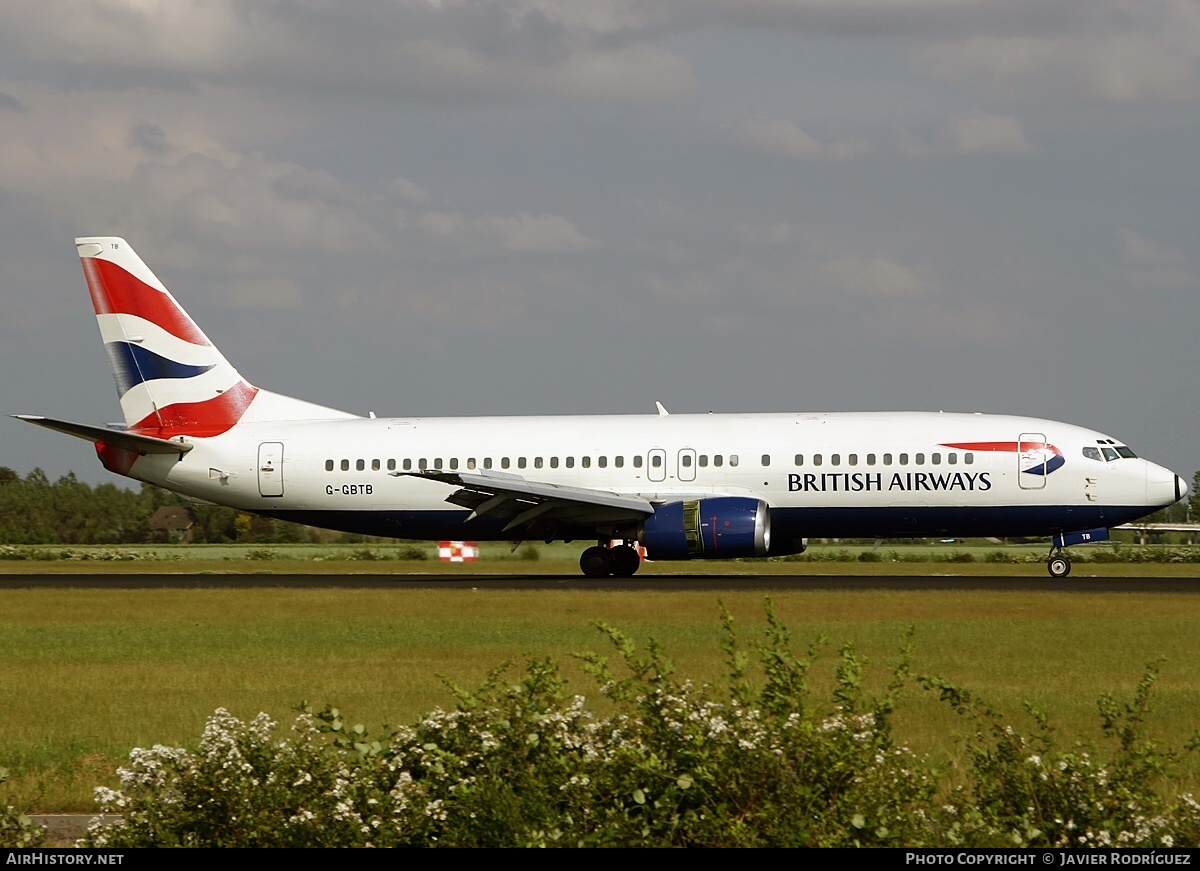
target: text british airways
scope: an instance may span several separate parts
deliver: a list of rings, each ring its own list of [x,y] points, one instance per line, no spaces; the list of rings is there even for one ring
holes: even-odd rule
[[[883,473],[793,473],[788,476],[788,491],[813,492],[927,491],[968,491],[983,492],[991,489],[992,485],[988,472],[949,472],[943,473],[921,472],[893,473],[887,479]]]

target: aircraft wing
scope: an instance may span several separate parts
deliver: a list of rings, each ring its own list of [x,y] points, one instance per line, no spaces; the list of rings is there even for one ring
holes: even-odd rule
[[[487,515],[509,520],[505,532],[535,522],[565,525],[582,525],[639,520],[654,513],[656,509],[647,501],[639,497],[620,495],[607,491],[558,485],[526,479],[522,476],[487,470],[471,472],[454,472],[439,470],[413,472],[391,472],[392,477],[406,476],[438,481],[461,488],[446,497],[447,502],[472,509],[468,522],[478,516]]]
[[[102,442],[117,447],[129,449],[141,454],[181,454],[190,451],[193,447],[192,443],[158,438],[106,427],[65,421],[33,415],[11,415],[15,418],[62,433],[94,442]]]

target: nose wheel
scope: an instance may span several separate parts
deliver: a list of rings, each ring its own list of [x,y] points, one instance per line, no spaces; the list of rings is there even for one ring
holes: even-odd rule
[[[1053,554],[1048,558],[1047,565],[1047,569],[1050,576],[1054,578],[1065,578],[1071,573],[1071,560],[1064,554],[1058,554]]]

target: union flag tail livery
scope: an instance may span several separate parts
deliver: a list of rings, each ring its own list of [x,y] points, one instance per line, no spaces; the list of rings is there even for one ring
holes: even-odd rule
[[[126,242],[117,237],[88,237],[75,239],[104,345],[112,370],[127,428],[132,432],[163,438],[182,435],[213,436],[225,432],[240,420],[259,391],[243,379]]]
[[[200,499],[259,514],[350,532],[423,540],[597,540],[579,559],[586,576],[631,576],[642,559],[675,560],[774,556],[802,552],[807,538],[867,538],[1044,536],[1052,541],[1046,567],[1057,578],[1071,571],[1065,547],[1107,539],[1109,530],[1177,501],[1188,491],[1183,479],[1100,432],[1055,421],[1005,415],[922,413],[669,414],[662,405],[647,415],[474,418],[365,418],[258,389],[240,375],[125,241],[114,236],[75,239],[124,414],[124,430],[24,414],[22,420],[93,442],[106,469]]]
[[[220,435],[243,420],[301,420],[353,418],[348,414],[257,389],[239,374],[125,240],[118,237],[82,237],[75,240],[105,348],[108,355],[128,432],[164,439],[183,436],[206,437]]]

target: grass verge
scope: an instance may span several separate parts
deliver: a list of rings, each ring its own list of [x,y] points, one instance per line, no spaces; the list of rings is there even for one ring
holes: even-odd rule
[[[470,687],[501,661],[548,655],[563,660],[576,691],[599,698],[588,681],[571,663],[571,653],[605,648],[591,624],[602,619],[642,642],[651,635],[661,642],[683,675],[712,683],[724,674],[716,600],[728,605],[747,638],[765,625],[762,593],[645,592],[434,590],[0,590],[0,764],[13,772],[7,795],[38,811],[91,811],[91,787],[116,784],[112,773],[133,746],[192,743],[206,717],[220,705],[247,719],[262,709],[285,722],[297,702],[334,703],[360,722],[403,723],[452,700],[439,675]],[[913,626],[916,667],[972,689],[1019,722],[1025,700],[1048,711],[1065,746],[1078,737],[1098,735],[1095,700],[1103,691],[1129,695],[1149,660],[1164,658],[1150,731],[1178,748],[1200,723],[1200,661],[1194,643],[1200,600],[1189,595],[1028,592],[814,591],[776,593],[777,608],[800,648],[822,635],[830,648],[813,673],[814,686],[831,683],[836,648],[848,641],[880,669],[866,678],[883,682],[904,630]],[[954,766],[960,761],[956,732],[962,725],[925,693],[913,689],[903,698],[896,722],[900,738]]]

